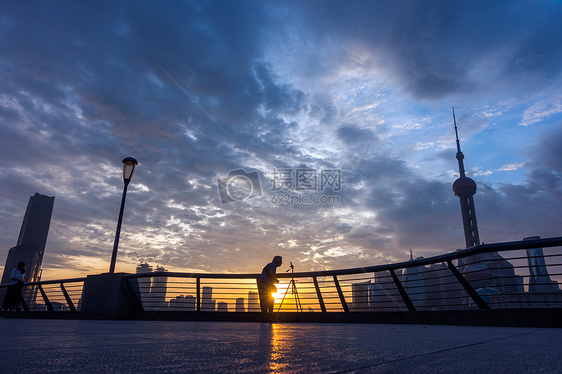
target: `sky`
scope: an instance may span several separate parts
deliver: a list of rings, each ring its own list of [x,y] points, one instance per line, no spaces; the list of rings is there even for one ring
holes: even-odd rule
[[[475,180],[479,188],[474,198],[481,240],[486,243],[520,240],[525,236],[560,237],[562,210],[562,9],[561,1],[185,1],[5,2],[0,7],[0,249],[0,261],[16,243],[28,199],[35,193],[56,197],[43,264],[43,279],[57,279],[108,272],[123,188],[122,158],[134,157],[139,161],[128,189],[116,267],[116,271],[132,273],[141,261],[164,265],[171,272],[256,273],[278,253],[298,271],[352,268],[409,260],[411,249],[415,257],[442,254],[464,247],[460,205],[451,188],[458,171],[452,110],[454,106],[467,175]]]

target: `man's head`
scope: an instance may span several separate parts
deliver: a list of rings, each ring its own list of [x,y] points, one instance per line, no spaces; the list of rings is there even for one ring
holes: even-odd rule
[[[278,256],[278,255],[274,257],[272,261],[274,263],[278,265],[276,266],[281,266],[282,264],[282,256]]]
[[[25,264],[26,266],[25,262],[22,261],[17,264],[17,268],[21,270],[21,269],[25,268]]]

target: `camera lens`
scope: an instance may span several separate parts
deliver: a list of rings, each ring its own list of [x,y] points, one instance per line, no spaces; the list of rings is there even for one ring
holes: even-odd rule
[[[253,190],[253,185],[251,181],[245,176],[235,176],[228,181],[226,188],[227,193],[232,199],[237,200],[243,200],[252,196]]]

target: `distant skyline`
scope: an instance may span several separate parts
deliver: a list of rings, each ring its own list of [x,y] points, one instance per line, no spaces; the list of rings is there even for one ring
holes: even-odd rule
[[[277,254],[294,263],[297,271],[338,269],[408,260],[410,248],[416,257],[427,257],[465,247],[459,200],[451,193],[458,171],[451,109],[454,105],[467,175],[478,184],[474,198],[481,242],[520,241],[524,236],[559,237],[562,224],[562,25],[562,3],[554,1],[431,1],[356,1],[348,3],[332,1],[188,1],[116,3],[105,0],[91,4],[62,1],[46,3],[4,3],[0,17],[0,157],[0,264],[16,242],[29,197],[37,193],[56,197],[43,264],[43,280],[108,272],[123,185],[121,160],[129,155],[140,161],[129,187],[115,271],[134,272],[140,258],[157,258],[170,271],[231,272],[256,273]],[[254,190],[226,182],[229,171],[244,169]]]

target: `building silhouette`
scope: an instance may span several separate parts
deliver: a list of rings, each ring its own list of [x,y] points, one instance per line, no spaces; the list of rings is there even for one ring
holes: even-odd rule
[[[201,288],[203,289],[202,290],[201,311],[215,311],[216,300],[212,300],[212,294],[213,290],[211,286],[205,286]]]
[[[152,307],[151,298],[151,277],[142,277],[138,279],[138,285],[140,293],[141,299],[142,304],[144,308],[150,309]],[[136,274],[151,273],[152,271],[152,266],[145,262],[141,262],[136,268]]]
[[[369,311],[369,285],[371,284],[370,280],[365,282],[359,282],[351,284],[352,288],[352,302],[350,306],[349,305],[349,310],[354,312],[365,311]]]
[[[426,298],[426,282],[424,277],[425,267],[421,266],[413,266],[407,268],[403,271],[402,278],[402,283],[410,299],[416,308],[419,308],[425,306]],[[410,249],[410,261],[414,261],[413,255]],[[423,258],[422,256],[417,259]]]
[[[552,281],[547,269],[542,248],[526,249],[530,276],[529,279],[529,293],[546,293],[559,292],[560,290],[558,282]],[[540,239],[540,236],[534,236],[525,238],[523,240],[531,240]]]
[[[150,308],[157,310],[165,309],[167,306],[166,298],[167,286],[167,277],[161,276],[156,277],[152,277],[150,291]],[[162,266],[157,266],[156,272],[166,272],[166,269]]]
[[[26,273],[24,278],[26,282],[34,282],[40,280],[41,272],[41,266],[47,240],[55,197],[51,197],[35,193],[29,200],[21,227],[16,246],[11,248],[8,253],[1,283],[10,283],[9,277],[11,272],[21,260],[26,263]],[[22,295],[26,303],[33,308],[36,299],[37,289],[32,286],[27,286]],[[0,297],[4,298],[5,288],[2,288]]]
[[[183,296],[185,295],[181,295],[169,300],[169,311],[195,311],[196,298],[191,295]]]
[[[244,299],[245,298],[241,297],[236,299],[235,310],[235,312],[245,312]]]
[[[261,310],[259,300],[258,292],[254,291],[249,291],[248,294],[248,312],[260,312]]]
[[[371,311],[393,311],[406,310],[406,309],[398,290],[391,276],[390,271],[380,271],[375,273],[375,281],[369,285],[369,306]],[[398,277],[402,276],[402,270],[396,270],[395,272]]]
[[[228,312],[228,306],[227,302],[218,302],[217,305],[217,312]]]

